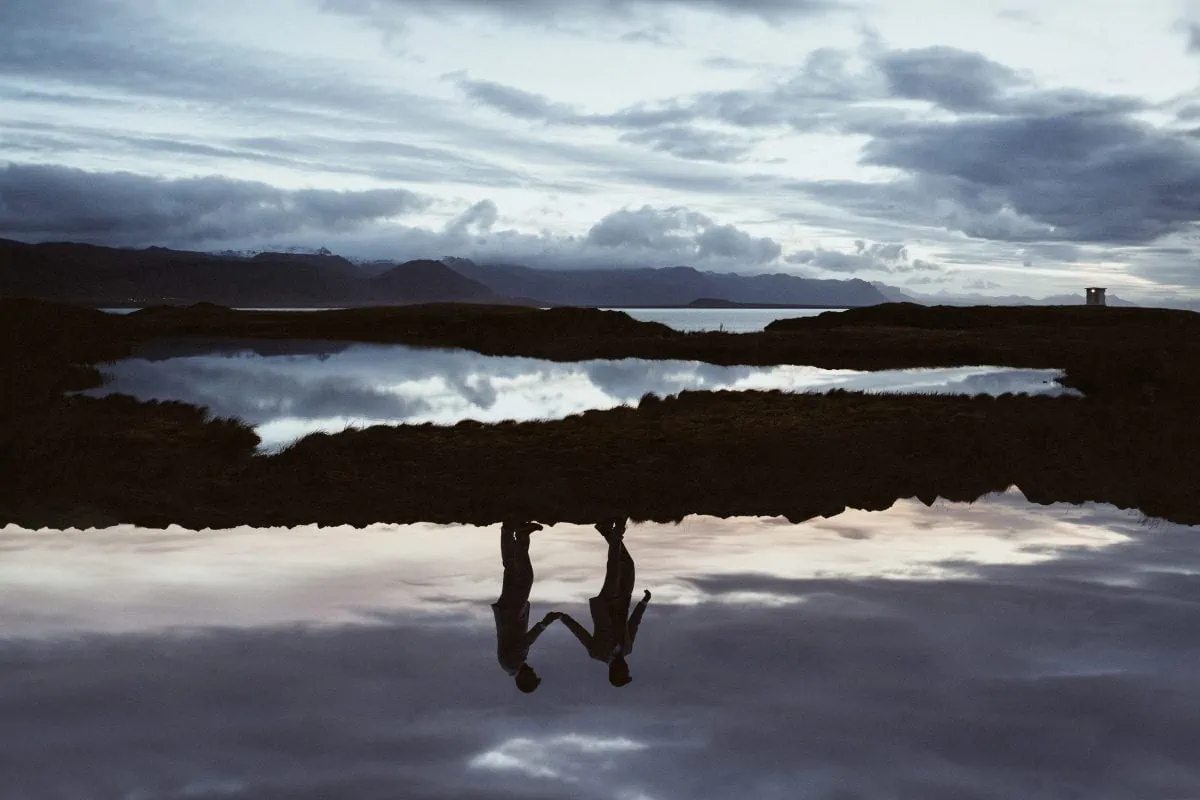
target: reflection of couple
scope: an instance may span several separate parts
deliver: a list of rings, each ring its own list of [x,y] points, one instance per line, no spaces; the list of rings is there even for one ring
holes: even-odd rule
[[[626,523],[622,520],[598,523],[596,527],[609,544],[605,579],[599,595],[589,600],[593,623],[592,634],[570,616],[560,612],[550,612],[533,627],[529,627],[529,597],[533,581],[533,571],[529,555],[530,533],[541,529],[542,525],[532,522],[502,524],[501,532],[501,551],[504,573],[501,596],[492,606],[496,622],[499,664],[515,679],[518,688],[527,693],[536,689],[542,680],[527,663],[529,649],[547,627],[557,620],[562,621],[587,650],[590,657],[608,664],[610,684],[622,687],[632,681],[626,657],[631,653],[637,630],[651,596],[648,590],[630,616],[629,612],[635,577],[634,563],[623,541]]]

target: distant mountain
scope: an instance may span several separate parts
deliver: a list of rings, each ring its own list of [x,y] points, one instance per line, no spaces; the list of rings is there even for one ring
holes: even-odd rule
[[[920,303],[916,295],[904,291],[896,287],[878,281],[874,281],[870,284],[888,299],[889,302],[905,302]]]
[[[814,280],[783,274],[746,275],[706,272],[689,267],[612,269],[552,270],[505,264],[479,264],[466,259],[419,260],[402,263],[378,261],[357,264],[327,251],[252,251],[208,253],[161,248],[123,249],[68,243],[29,244],[0,239],[0,294],[103,306],[212,303],[228,306],[296,307],[451,302],[526,303],[612,307],[685,306],[699,300],[743,305],[833,307],[853,307],[887,302],[889,298],[865,281]]]
[[[450,301],[473,302],[494,302],[500,299],[496,292],[479,282],[463,276],[440,261],[426,260],[414,260],[394,267],[369,279],[371,298],[377,301],[391,301],[407,303]]]
[[[530,298],[550,305],[585,305],[614,307],[649,306],[684,306],[700,298],[717,299],[746,304],[804,305],[823,307],[859,306],[886,302],[887,298],[866,281],[815,280],[784,274],[746,275],[700,271],[686,266],[659,268],[553,270],[506,264],[480,264],[467,259],[447,258],[445,262],[456,271],[510,297]]]
[[[907,293],[889,286],[889,290],[880,289],[896,302],[911,302],[925,305],[988,306],[1041,306],[1064,305],[1084,305],[1086,300],[1083,294],[1061,294],[1038,298],[1020,295],[995,296],[976,294],[957,294],[944,292],[935,294]],[[1137,305],[1110,293],[1106,297],[1107,306],[1133,307]]]
[[[209,302],[230,306],[299,306],[397,304],[440,301],[505,301],[486,287],[463,277],[440,262],[415,262],[389,266],[388,271],[372,277],[345,258],[326,253],[263,252],[253,255],[200,253],[155,247],[137,250],[64,243],[34,245],[0,239],[0,294],[100,305]]]

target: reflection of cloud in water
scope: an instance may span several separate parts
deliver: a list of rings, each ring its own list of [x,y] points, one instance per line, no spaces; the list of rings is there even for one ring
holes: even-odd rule
[[[775,520],[688,520],[676,526],[632,525],[625,537],[638,564],[638,585],[655,591],[630,661],[635,682],[616,691],[565,630],[551,627],[530,655],[544,682],[534,696],[521,695],[497,666],[490,608],[500,582],[495,529],[424,526],[189,533],[121,528],[84,534],[6,530],[0,536],[0,737],[5,743],[4,788],[16,797],[73,796],[80,787],[118,797],[461,798],[921,798],[1188,797],[1200,783],[1200,675],[1200,555],[1195,530],[1168,524],[1151,527],[1108,506],[1034,508],[1011,494],[966,506],[902,502],[888,512],[858,512],[795,526]],[[533,618],[553,608],[583,615],[603,573],[604,542],[589,527],[556,526],[534,536]],[[203,634],[167,630],[177,625],[217,625]]]
[[[697,362],[632,360],[561,363],[529,358],[485,356],[472,351],[296,341],[212,340],[198,342],[162,342],[144,346],[135,357],[105,367],[111,382],[89,394],[120,392],[146,399],[179,400],[206,406],[216,415],[238,417],[256,426],[266,449],[274,449],[311,431],[335,432],[349,425],[417,423],[453,424],[466,419],[490,422],[560,418],[592,409],[605,409],[636,401],[648,392],[666,397],[687,390],[742,390],[825,391],[836,388],[870,391],[932,391],[966,394],[1014,392],[1060,394],[1067,391],[1053,382],[1056,371],[975,367],[869,373],[798,366],[726,367]]]
[[[495,597],[496,528],[426,524],[353,527],[244,528],[195,534],[177,526],[159,532],[124,526],[84,534],[44,532],[21,534],[13,527],[0,541],[0,628],[23,634],[97,630],[114,632],[185,626],[250,626],[301,622],[327,624],[361,621],[361,611],[478,611]],[[988,564],[1035,564],[1056,558],[1064,548],[1110,548],[1141,532],[1139,516],[1100,506],[1094,511],[1068,506],[1031,510],[1017,491],[970,505],[939,503],[931,509],[914,500],[899,501],[887,512],[850,511],[797,525],[780,518],[689,518],[679,525],[646,523],[634,526],[638,580],[654,585],[656,601],[685,605],[709,602],[756,604],[761,598],[737,592],[743,576],[765,576],[784,581],[879,578],[928,581],[971,577]],[[603,541],[592,527],[560,523],[536,534],[537,593],[548,602],[567,602],[589,588],[605,553]]]

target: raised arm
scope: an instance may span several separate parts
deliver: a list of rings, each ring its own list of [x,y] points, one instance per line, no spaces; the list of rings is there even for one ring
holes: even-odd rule
[[[590,654],[592,650],[593,642],[593,637],[588,631],[568,614],[561,614],[559,617],[560,621],[570,630]]]

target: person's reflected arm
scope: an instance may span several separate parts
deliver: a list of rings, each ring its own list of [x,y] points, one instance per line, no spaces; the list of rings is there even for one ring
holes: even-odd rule
[[[545,630],[556,620],[563,616],[558,612],[550,612],[545,615],[542,620],[533,626],[526,634],[526,648],[531,647]]]
[[[630,646],[636,637],[637,631],[647,606],[651,598],[651,593],[645,589],[642,600],[638,603],[630,618],[628,625]]]
[[[589,653],[591,653],[594,641],[592,635],[581,625],[569,615],[564,613],[559,615],[559,618],[566,627],[570,630]]]

